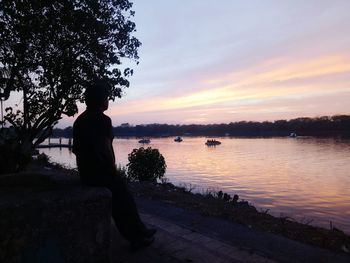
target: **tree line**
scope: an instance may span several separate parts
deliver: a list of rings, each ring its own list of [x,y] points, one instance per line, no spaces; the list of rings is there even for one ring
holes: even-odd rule
[[[262,122],[248,121],[231,122],[226,124],[208,124],[204,125],[200,124],[181,125],[159,124],[135,125],[123,124],[112,129],[115,136],[135,136],[139,137],[152,136],[174,136],[179,135],[184,136],[188,135],[197,136],[287,136],[291,133],[295,133],[299,136],[350,136],[350,115],[336,115],[334,116],[325,116],[312,118],[304,117],[287,120],[266,121]],[[53,137],[72,137],[72,127],[68,127],[64,129],[57,128],[53,130]]]

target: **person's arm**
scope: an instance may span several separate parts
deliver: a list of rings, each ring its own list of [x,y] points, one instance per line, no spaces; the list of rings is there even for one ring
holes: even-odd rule
[[[112,130],[111,120],[108,118],[106,118],[101,126],[97,135],[96,141],[95,139],[94,142],[94,146],[98,163],[102,166],[101,169],[102,170],[110,175],[115,175],[116,173],[115,162],[114,151],[113,151],[111,134]]]

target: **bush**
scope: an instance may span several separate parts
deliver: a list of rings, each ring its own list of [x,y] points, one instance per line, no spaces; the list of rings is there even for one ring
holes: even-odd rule
[[[155,180],[160,179],[164,176],[166,169],[166,165],[164,157],[160,153],[158,149],[152,149],[151,147],[145,148],[141,147],[141,148],[133,150],[128,156],[129,163],[127,164],[128,176],[131,179],[142,181],[157,181]]]
[[[47,165],[49,163],[50,159],[50,157],[44,153],[39,153],[37,156],[37,161],[41,164]]]
[[[127,171],[126,167],[121,165],[122,164],[118,164],[117,166],[116,164],[116,171],[117,175],[125,179],[128,179],[127,175]]]

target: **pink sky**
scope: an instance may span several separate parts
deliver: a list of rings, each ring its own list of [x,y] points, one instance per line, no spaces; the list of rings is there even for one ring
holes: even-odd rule
[[[180,5],[178,1],[136,0],[134,5],[137,36],[143,44],[140,50],[140,65],[132,65],[135,72],[132,78],[130,88],[126,90],[123,98],[111,103],[107,113],[116,125],[126,122],[133,124],[162,123],[182,124],[197,123],[225,123],[242,120],[266,120],[287,119],[304,116],[313,117],[323,115],[350,114],[350,14],[350,1],[236,1],[222,0],[219,5],[216,1],[190,0]],[[59,126],[71,125],[74,119],[63,118]]]

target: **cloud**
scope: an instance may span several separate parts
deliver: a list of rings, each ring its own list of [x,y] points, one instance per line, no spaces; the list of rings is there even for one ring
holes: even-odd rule
[[[136,13],[137,36],[143,44],[140,50],[140,64],[134,67],[135,73],[131,80],[131,86],[126,92],[125,97],[112,103],[109,112],[115,124],[124,122],[137,123],[161,122],[180,123],[199,122],[197,123],[226,122],[239,119],[256,120],[290,118],[305,115],[310,115],[341,113],[350,114],[350,105],[344,102],[344,97],[348,98],[350,86],[350,55],[349,51],[350,39],[350,21],[348,13],[350,2],[345,0],[325,1],[321,0],[313,1],[234,1],[224,0],[219,3],[207,0],[194,0],[182,5],[169,1],[149,0],[134,0],[134,6]]]
[[[190,109],[204,107],[206,111],[213,110],[219,106],[223,109],[228,105],[235,107],[242,105],[254,105],[257,113],[262,113],[267,111],[259,108],[267,101],[274,99],[292,99],[311,98],[319,96],[331,96],[335,94],[350,91],[350,63],[348,57],[339,55],[326,56],[309,60],[289,61],[286,59],[276,59],[269,61],[263,62],[250,69],[244,69],[239,72],[235,72],[231,74],[225,74],[202,80],[202,84],[206,88],[193,90],[192,87],[188,87],[186,93],[181,94],[169,92],[166,96],[155,96],[151,98],[143,98],[125,103],[121,102],[111,107],[109,113],[117,118],[123,115],[127,115],[151,112],[160,114],[164,111],[169,113],[174,110],[173,114],[183,109]],[[286,104],[278,111],[287,110],[290,105]],[[202,122],[209,118],[188,118],[194,120],[196,119]],[[178,122],[184,121],[179,118]]]

